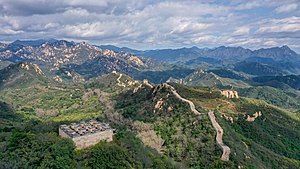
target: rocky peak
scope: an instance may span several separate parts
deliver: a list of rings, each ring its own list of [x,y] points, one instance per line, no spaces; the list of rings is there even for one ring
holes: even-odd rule
[[[221,91],[221,94],[228,98],[239,98],[238,92],[233,90],[223,90],[225,91]]]
[[[41,75],[45,74],[43,72],[37,64],[35,64],[27,62],[23,62],[19,64],[19,66],[20,68],[25,70],[29,70],[33,69],[37,74]]]

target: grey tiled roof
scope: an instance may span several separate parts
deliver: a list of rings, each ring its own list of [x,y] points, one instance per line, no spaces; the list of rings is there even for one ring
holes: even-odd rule
[[[112,130],[108,123],[101,123],[95,120],[91,120],[87,122],[73,123],[69,124],[71,125],[61,125],[58,127],[62,130],[72,138],[86,135],[95,133],[102,132],[108,130]]]

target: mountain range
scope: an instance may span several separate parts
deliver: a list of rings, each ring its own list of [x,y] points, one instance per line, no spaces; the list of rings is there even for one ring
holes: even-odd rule
[[[110,45],[104,45],[99,47],[101,47],[105,49],[109,49],[117,51],[124,51],[148,57],[154,59],[162,61],[174,62],[181,61],[186,61],[196,59],[200,57],[205,58],[212,58],[223,62],[228,61],[234,62],[239,61],[246,60],[260,59],[260,61],[264,60],[279,61],[286,61],[286,62],[294,60],[295,61],[300,61],[300,55],[285,45],[281,47],[264,48],[256,50],[252,50],[239,47],[228,47],[222,46],[211,49],[207,48],[203,48],[193,47],[189,48],[169,49],[147,50],[143,51],[131,49],[126,47],[120,48]]]
[[[16,41],[9,44],[0,43],[0,167],[5,168],[98,168],[112,168],[116,166],[126,168],[184,168],[281,168],[298,169],[300,165],[300,114],[300,80],[298,59],[299,55],[286,46],[252,51],[239,47],[220,47],[213,49],[188,48],[142,51],[126,48],[119,48],[111,45],[97,46],[83,42],[79,43],[52,39],[40,40]],[[83,150],[76,150],[73,142],[69,139],[58,137],[58,125],[77,123],[91,119],[108,123],[116,130],[112,142],[102,142]],[[222,158],[224,153],[228,158]]]
[[[78,43],[63,40],[49,39],[38,39],[40,40],[15,41],[9,44],[0,43],[0,58],[2,67],[10,63],[31,62],[38,64],[45,73],[52,76],[61,75],[81,76],[83,80],[102,75],[112,71],[117,71],[129,74],[138,79],[147,78],[152,79],[153,82],[157,83],[165,81],[172,76],[178,78],[182,78],[192,71],[199,69],[207,69],[222,68],[229,69],[244,73],[253,76],[284,75],[299,74],[300,70],[300,55],[293,51],[288,46],[276,47],[265,49],[251,50],[240,47],[227,47],[223,46],[211,49],[194,47],[188,48],[151,50],[144,50],[146,51],[132,49],[125,47],[121,48],[111,45],[106,45],[96,46],[84,42]],[[168,75],[163,72],[173,72],[178,72]],[[153,76],[158,76],[161,78],[153,78]],[[183,72],[174,70],[184,70]]]

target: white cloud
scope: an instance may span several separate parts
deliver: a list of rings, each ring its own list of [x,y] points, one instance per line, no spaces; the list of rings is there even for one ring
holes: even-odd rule
[[[254,1],[250,2],[248,2],[246,3],[243,2],[235,8],[238,10],[242,10],[251,9],[257,7],[259,7],[263,5],[262,2]]]
[[[267,20],[264,22],[260,24],[262,25],[257,31],[257,33],[264,33],[271,32],[275,33],[284,32],[295,32],[300,31],[300,17],[287,17],[289,18],[277,19]]]
[[[232,36],[239,36],[248,35],[250,31],[250,28],[245,26],[241,26],[243,27],[238,27],[232,34]]]
[[[291,4],[297,4],[295,0],[276,1],[272,0],[254,0],[246,3],[242,0],[236,0],[229,3],[213,0],[207,1],[201,0],[189,0],[185,1],[177,0],[172,1],[164,0],[87,0],[83,1],[77,0],[54,0],[49,4],[44,0],[21,0],[17,1],[5,0],[0,0],[0,25],[2,32],[0,39],[6,41],[19,39],[40,38],[53,38],[75,40],[84,40],[99,44],[109,43],[124,46],[147,48],[180,47],[187,45],[208,46],[231,45],[229,46],[260,47],[269,46],[273,44],[285,44],[297,46],[300,33],[299,17],[295,17],[300,13],[295,10],[288,13],[280,13],[276,14],[277,20],[272,12],[278,7],[276,10],[285,11],[283,7],[292,9]],[[264,8],[264,12],[253,10],[260,7]]]
[[[2,28],[0,34],[1,35],[16,35],[22,33],[23,33],[23,31],[10,29],[11,28]]]
[[[289,4],[283,5],[279,7],[278,7],[274,10],[278,13],[292,12],[293,11],[297,9],[298,7],[299,6],[295,3],[293,4]]]

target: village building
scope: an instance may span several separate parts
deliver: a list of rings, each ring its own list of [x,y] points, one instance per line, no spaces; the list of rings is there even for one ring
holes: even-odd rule
[[[113,136],[114,130],[106,123],[101,123],[95,120],[91,120],[87,122],[73,123],[69,125],[60,125],[59,128],[59,134],[61,137],[68,138],[72,139],[75,144],[77,149],[81,149],[92,146],[103,140],[107,141],[109,142],[113,140]]]

